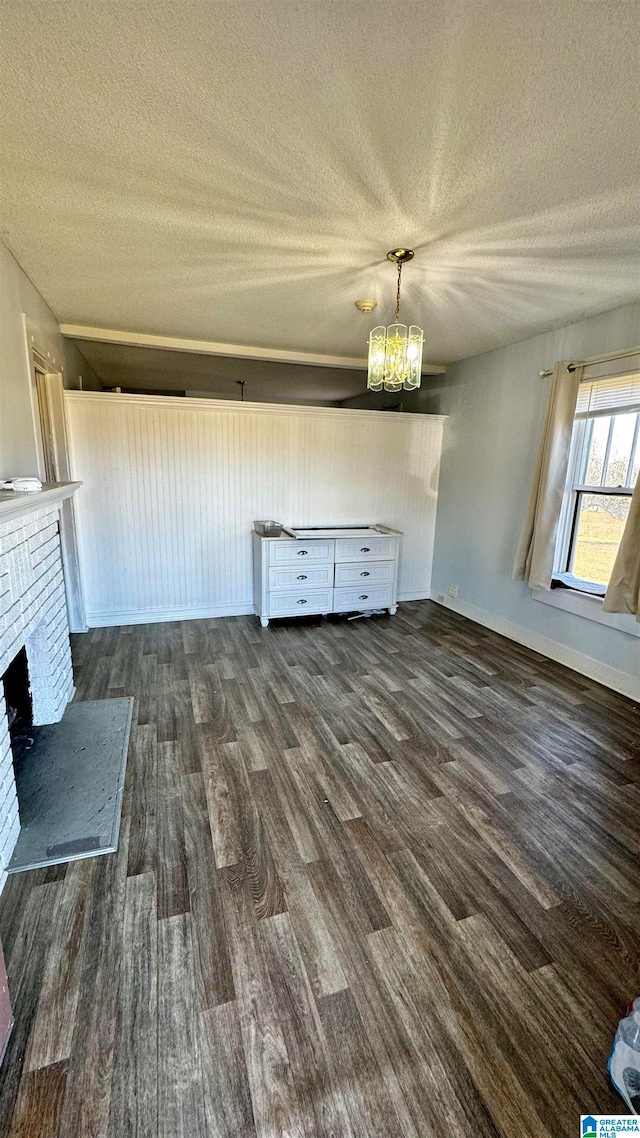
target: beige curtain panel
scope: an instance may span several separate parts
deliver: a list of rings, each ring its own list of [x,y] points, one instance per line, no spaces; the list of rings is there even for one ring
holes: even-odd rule
[[[640,622],[640,476],[631,499],[629,513],[603,604],[603,611],[614,613],[632,613]]]
[[[556,538],[566,481],[572,431],[582,367],[572,365],[570,361],[560,361],[554,368],[546,416],[525,520],[513,567],[513,579],[523,579],[531,588],[550,589],[554,566]]]

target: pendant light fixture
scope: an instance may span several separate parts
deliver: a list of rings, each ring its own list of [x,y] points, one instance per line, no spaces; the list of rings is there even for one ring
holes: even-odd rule
[[[384,390],[389,391],[412,390],[420,387],[422,362],[423,330],[416,326],[407,326],[399,323],[401,278],[402,266],[414,257],[414,250],[401,248],[389,251],[386,258],[396,264],[398,270],[395,317],[395,323],[387,327],[380,325],[371,331],[369,339],[368,374],[367,388],[375,391]]]

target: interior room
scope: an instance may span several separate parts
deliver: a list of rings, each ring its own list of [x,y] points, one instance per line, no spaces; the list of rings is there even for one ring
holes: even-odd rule
[[[640,201],[640,23],[636,0],[455,0],[271,0],[2,2],[0,120],[0,1138],[438,1138],[593,1138],[638,1125],[640,1110]]]

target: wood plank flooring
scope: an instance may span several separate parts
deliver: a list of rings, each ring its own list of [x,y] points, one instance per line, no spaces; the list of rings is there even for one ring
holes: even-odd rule
[[[614,1029],[627,1001],[640,993],[640,709],[636,704],[428,601],[402,605],[395,618],[277,623],[263,630],[252,617],[96,630],[73,639],[78,698],[136,697],[119,853],[11,877],[0,900],[1,931],[17,1023],[0,1076],[0,1135],[25,1138],[437,1138],[575,1138],[579,1113],[625,1113],[607,1080],[606,1063]]]

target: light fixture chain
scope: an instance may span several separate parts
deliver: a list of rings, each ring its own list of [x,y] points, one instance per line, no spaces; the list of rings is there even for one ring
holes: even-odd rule
[[[395,323],[398,324],[399,322],[400,301],[401,281],[402,261],[398,261],[398,270],[397,291],[396,300]]]

